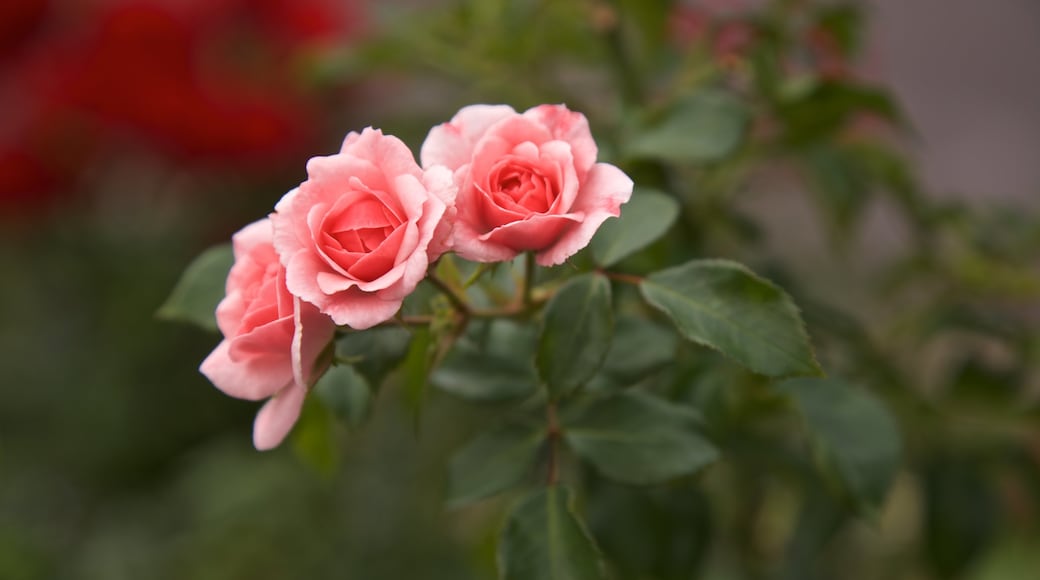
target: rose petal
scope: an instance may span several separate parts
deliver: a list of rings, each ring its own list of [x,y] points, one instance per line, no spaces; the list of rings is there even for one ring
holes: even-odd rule
[[[583,114],[571,111],[564,105],[540,105],[526,111],[521,115],[539,124],[547,127],[553,139],[561,140],[570,144],[575,166],[579,179],[585,179],[587,173],[596,162],[598,148],[591,134],[587,118]]]
[[[607,218],[620,216],[620,206],[631,198],[633,186],[632,180],[618,168],[610,164],[598,163],[592,167],[583,186],[578,193],[572,212],[584,212],[584,220],[565,231],[552,246],[537,254],[536,261],[540,266],[551,266],[560,264],[586,246],[600,226]]]
[[[458,189],[454,182],[452,172],[446,167],[442,165],[436,165],[424,171],[423,183],[427,190],[444,205],[444,211],[436,221],[437,225],[427,248],[428,260],[432,262],[451,249],[452,230],[456,215],[455,203]],[[432,218],[432,213],[435,209],[435,205],[431,199],[423,211],[424,215],[428,215]]]
[[[259,246],[270,247],[273,235],[273,226],[269,218],[265,218],[256,221],[244,227],[232,236],[232,241],[233,251],[236,261],[246,257]]]
[[[408,255],[415,250],[415,226],[409,223],[398,228],[377,248],[361,257],[348,271],[349,275],[360,282],[375,282],[392,270],[396,264],[399,252],[403,250]],[[412,235],[408,236],[410,230]]]
[[[435,165],[444,165],[452,171],[469,162],[475,145],[483,136],[489,127],[503,119],[516,114],[514,109],[506,105],[472,105],[463,108],[454,116],[450,122],[435,126],[430,131],[421,148],[420,157],[423,168],[429,168]]]
[[[364,129],[358,137],[352,140],[345,140],[341,151],[342,155],[370,160],[381,173],[384,184],[378,189],[387,190],[387,185],[399,176],[408,174],[420,179],[422,174],[421,170],[415,162],[414,155],[405,143],[395,136],[383,134],[381,130],[369,127]],[[375,187],[372,183],[365,182],[370,187]]]
[[[256,449],[262,451],[270,450],[278,446],[286,437],[298,419],[304,402],[307,390],[303,387],[295,384],[291,384],[266,402],[255,417],[253,432],[253,441]]]
[[[309,388],[315,381],[315,377],[321,374],[330,361],[323,361],[319,360],[335,335],[335,324],[329,317],[319,311],[314,305],[298,300],[297,307],[301,326],[298,331],[301,335],[299,340],[300,346],[299,350],[301,373],[305,383]]]
[[[240,362],[234,362],[229,355],[230,341],[225,339],[212,351],[202,363],[199,370],[220,390],[230,396],[243,399],[258,400],[271,396],[293,381],[288,356],[280,358],[266,357]]]
[[[461,257],[468,260],[480,262],[499,262],[513,259],[519,254],[519,250],[481,239],[484,232],[478,232],[467,222],[460,220],[456,222],[453,234],[453,249]]]
[[[300,185],[301,199],[294,202],[297,206],[310,207],[319,203],[335,203],[342,196],[358,190],[373,193],[387,191],[390,187],[383,172],[373,160],[341,154],[311,158],[307,163],[308,179]],[[383,202],[394,203],[392,197],[384,197]]]
[[[301,250],[292,255],[286,267],[286,284],[289,291],[294,295],[323,309],[329,300],[329,296],[323,292],[318,284],[318,273],[329,271],[328,265],[316,254]]]
[[[497,137],[513,145],[517,145],[529,141],[537,145],[553,140],[553,136],[546,126],[540,124],[535,120],[518,115],[514,115],[502,119],[487,129],[486,135],[481,140]],[[478,155],[475,151],[474,158]]]
[[[336,301],[328,301],[322,309],[336,324],[349,326],[358,330],[366,329],[386,321],[393,317],[401,307],[402,299],[393,299],[385,300],[377,293],[365,292],[357,288],[352,288],[338,295]]]
[[[566,229],[580,223],[584,216],[580,213],[559,215],[534,215],[526,220],[510,223],[497,228],[479,238],[479,240],[508,247],[520,251],[540,249],[552,245]]]
[[[301,303],[298,297],[294,297],[293,330],[290,347],[291,365],[294,383],[298,387],[305,388],[308,386],[307,379],[304,375],[304,363],[302,355],[303,333],[303,329],[301,309]]]
[[[283,266],[287,266],[293,255],[304,247],[305,241],[299,238],[300,230],[295,226],[296,216],[292,210],[299,195],[299,188],[295,188],[284,195],[275,206],[275,211],[269,216],[274,230],[273,243],[275,249]]]
[[[229,355],[233,361],[243,361],[262,356],[280,356],[284,358],[287,354],[286,347],[292,338],[292,316],[283,319],[271,318],[264,323],[251,329],[247,332],[235,335],[231,340]]]

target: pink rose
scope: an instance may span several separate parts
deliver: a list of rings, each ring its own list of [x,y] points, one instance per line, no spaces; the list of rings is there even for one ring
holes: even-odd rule
[[[535,251],[538,264],[545,266],[560,264],[587,245],[598,228],[607,218],[619,216],[621,205],[630,199],[633,181],[614,165],[596,162],[597,148],[584,115],[570,111],[564,105],[540,105],[520,114],[508,106],[473,105],[461,109],[450,122],[433,127],[422,146],[421,157],[424,167],[443,165],[454,171],[454,179],[459,189],[456,202],[457,214],[452,245],[458,255],[471,260],[489,262],[508,260],[523,251]]]
[[[270,449],[280,444],[298,418],[308,388],[314,378],[320,374],[319,357],[334,336],[335,324],[311,305],[304,303],[290,294],[285,284],[285,273],[273,246],[273,227],[267,218],[246,226],[233,236],[234,263],[226,283],[226,295],[216,309],[217,324],[225,338],[200,366],[200,371],[218,388],[230,396],[252,400],[269,399],[259,412],[254,423],[254,445],[260,450]]]
[[[369,128],[360,133],[348,134],[338,155],[312,158],[307,165],[308,179],[279,202],[272,217],[275,229],[275,246],[287,272],[287,286],[292,293],[313,304],[339,324],[359,329],[368,328],[392,318],[405,298],[425,276],[429,264],[448,249],[452,207],[456,193],[449,170],[441,166],[422,171],[411,152],[399,139]]]

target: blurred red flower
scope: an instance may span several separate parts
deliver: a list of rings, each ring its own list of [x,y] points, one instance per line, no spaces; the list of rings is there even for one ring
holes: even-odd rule
[[[326,49],[350,41],[360,29],[357,5],[331,0],[113,0],[91,0],[63,5],[65,12],[58,14],[43,0],[7,0],[0,12],[0,46],[20,49],[13,58],[0,62],[0,106],[15,113],[16,121],[0,131],[0,206],[44,199],[58,187],[67,187],[95,154],[144,145],[179,164],[221,169],[248,163],[262,168],[303,147],[312,138],[321,107],[296,76],[297,59],[308,51]]]

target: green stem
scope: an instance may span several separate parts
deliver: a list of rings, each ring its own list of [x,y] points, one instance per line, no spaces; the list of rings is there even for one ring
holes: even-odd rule
[[[547,406],[547,435],[549,448],[548,449],[548,465],[546,482],[548,486],[553,486],[557,484],[559,479],[559,448],[562,432],[559,425],[556,402],[551,400]]]
[[[472,313],[472,309],[468,303],[464,296],[460,295],[457,291],[441,279],[432,271],[429,271],[427,278],[440,292],[446,296],[456,310],[461,314],[468,317]]]
[[[608,278],[608,279],[633,285],[639,285],[643,282],[644,278],[641,276],[619,273],[600,270],[599,273]]]

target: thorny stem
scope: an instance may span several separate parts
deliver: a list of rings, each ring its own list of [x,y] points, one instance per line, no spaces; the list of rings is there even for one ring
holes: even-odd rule
[[[559,445],[562,432],[559,425],[557,413],[556,401],[550,401],[547,406],[547,423],[548,453],[548,466],[546,482],[548,486],[553,486],[557,484],[559,479]]]
[[[450,286],[442,280],[431,270],[428,274],[427,279],[445,295],[459,313],[467,317],[473,312],[465,298],[459,294]]]
[[[635,275],[612,272],[600,270],[599,273],[608,278],[616,281],[634,285],[638,285],[642,283],[644,279],[643,277]]]

